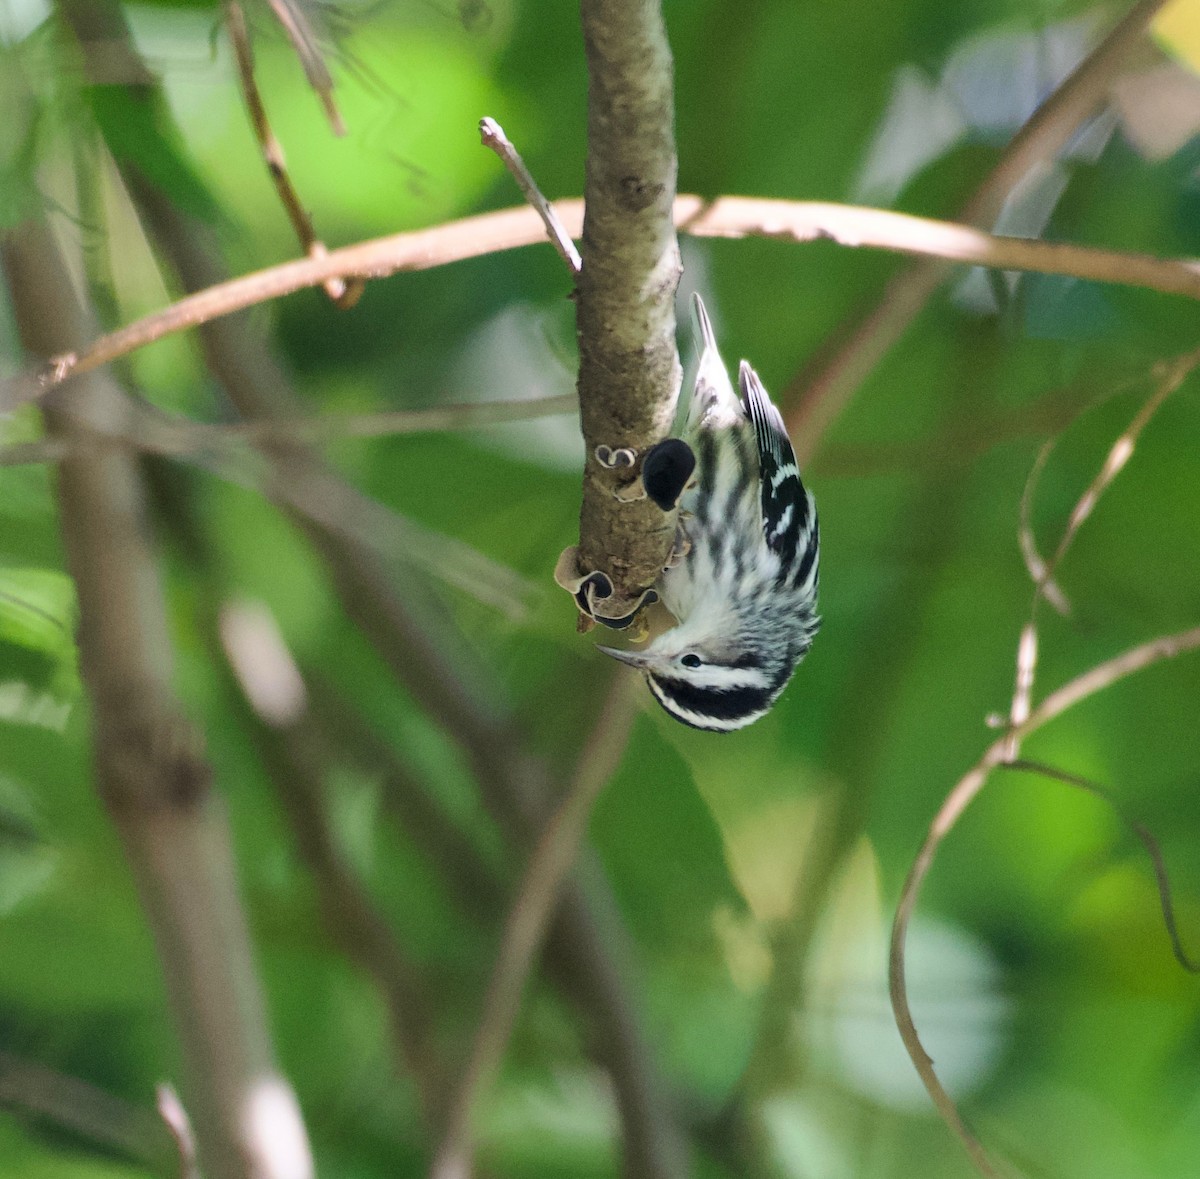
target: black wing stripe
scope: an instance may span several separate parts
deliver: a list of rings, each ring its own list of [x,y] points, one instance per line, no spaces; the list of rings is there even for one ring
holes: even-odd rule
[[[796,560],[798,545],[810,527],[809,499],[801,480],[793,449],[781,415],[770,399],[757,375],[748,363],[742,361],[739,373],[739,383],[747,411],[754,428],[760,463],[761,481],[761,500],[765,543],[781,560],[781,577],[786,577]]]
[[[701,432],[697,440],[700,452],[698,456],[699,478],[699,494],[696,498],[696,512],[702,524],[707,524],[716,483],[716,445],[711,431],[706,430]]]
[[[803,556],[791,580],[793,587],[800,588],[814,571],[817,565],[819,552],[819,523],[814,521],[812,532],[806,537],[807,542]]]

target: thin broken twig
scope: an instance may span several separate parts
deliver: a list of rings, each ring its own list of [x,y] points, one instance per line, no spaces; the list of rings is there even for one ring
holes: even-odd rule
[[[254,132],[278,195],[304,252],[310,257],[324,257],[328,251],[316,234],[312,218],[302,204],[288,174],[283,150],[272,130],[254,75],[253,51],[243,9],[238,0],[227,0],[225,7],[227,27],[237,66],[240,83]],[[322,284],[329,298],[339,307],[348,309],[358,301],[365,287],[361,278],[348,282],[340,277],[330,277]],[[284,20],[285,15],[295,15],[297,10],[278,0],[271,0],[272,6],[288,31],[308,70],[307,61],[295,25]],[[326,102],[327,109],[338,133],[344,132],[330,93],[317,87],[310,74],[310,82]],[[325,79],[330,78],[318,53],[316,60],[320,62]]]
[[[502,160],[530,204],[538,213],[555,248],[567,265],[573,276],[577,276],[582,266],[581,258],[572,240],[552,206],[542,193],[520,154],[505,134],[499,123],[486,116],[480,123],[481,142]]]

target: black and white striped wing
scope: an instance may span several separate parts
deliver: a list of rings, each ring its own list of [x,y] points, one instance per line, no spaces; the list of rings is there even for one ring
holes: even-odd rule
[[[793,448],[781,415],[771,400],[757,374],[746,361],[741,361],[739,383],[744,404],[754,429],[761,471],[761,500],[765,543],[780,559],[780,579],[798,587],[807,580],[817,559],[817,540],[815,508],[801,480]]]

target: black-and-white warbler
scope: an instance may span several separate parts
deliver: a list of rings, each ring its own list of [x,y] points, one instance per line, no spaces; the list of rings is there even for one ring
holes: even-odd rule
[[[678,623],[639,651],[599,648],[643,672],[651,692],[667,712],[690,727],[730,732],[754,722],[771,708],[812,643],[820,622],[817,612],[819,532],[815,502],[803,484],[782,417],[747,361],[740,362],[738,397],[722,362],[704,304],[697,294],[693,303],[703,348],[683,437],[696,456],[695,474],[680,498],[683,544],[657,584],[663,601]]]

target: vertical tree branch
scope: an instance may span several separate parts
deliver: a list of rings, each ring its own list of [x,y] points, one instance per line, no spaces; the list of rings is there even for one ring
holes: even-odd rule
[[[172,666],[165,608],[142,517],[142,491],[134,459],[120,449],[76,447],[59,465],[58,494],[65,545],[79,600],[81,663],[91,705],[97,784],[121,839],[154,935],[183,1052],[199,1154],[209,1179],[308,1179],[313,1171],[295,1096],[276,1071],[246,923],[239,901],[227,823],[196,733],[184,717],[171,689]],[[2,256],[24,347],[41,358],[79,347],[95,330],[76,300],[66,267],[45,224],[25,224],[4,239]],[[93,374],[45,408],[48,430],[70,441],[87,420],[119,414],[122,398],[105,376]]]
[[[643,451],[669,433],[680,382],[680,368],[675,341],[674,296],[681,269],[672,213],[677,171],[674,137],[673,66],[658,0],[581,0],[582,28],[589,72],[588,133],[581,271],[578,284],[579,391],[582,429],[587,453],[580,524],[579,573],[605,570],[615,588],[603,611],[611,617],[625,617],[659,576],[673,540],[675,521],[646,499],[629,505],[613,498],[616,476],[595,459],[597,445]]]

